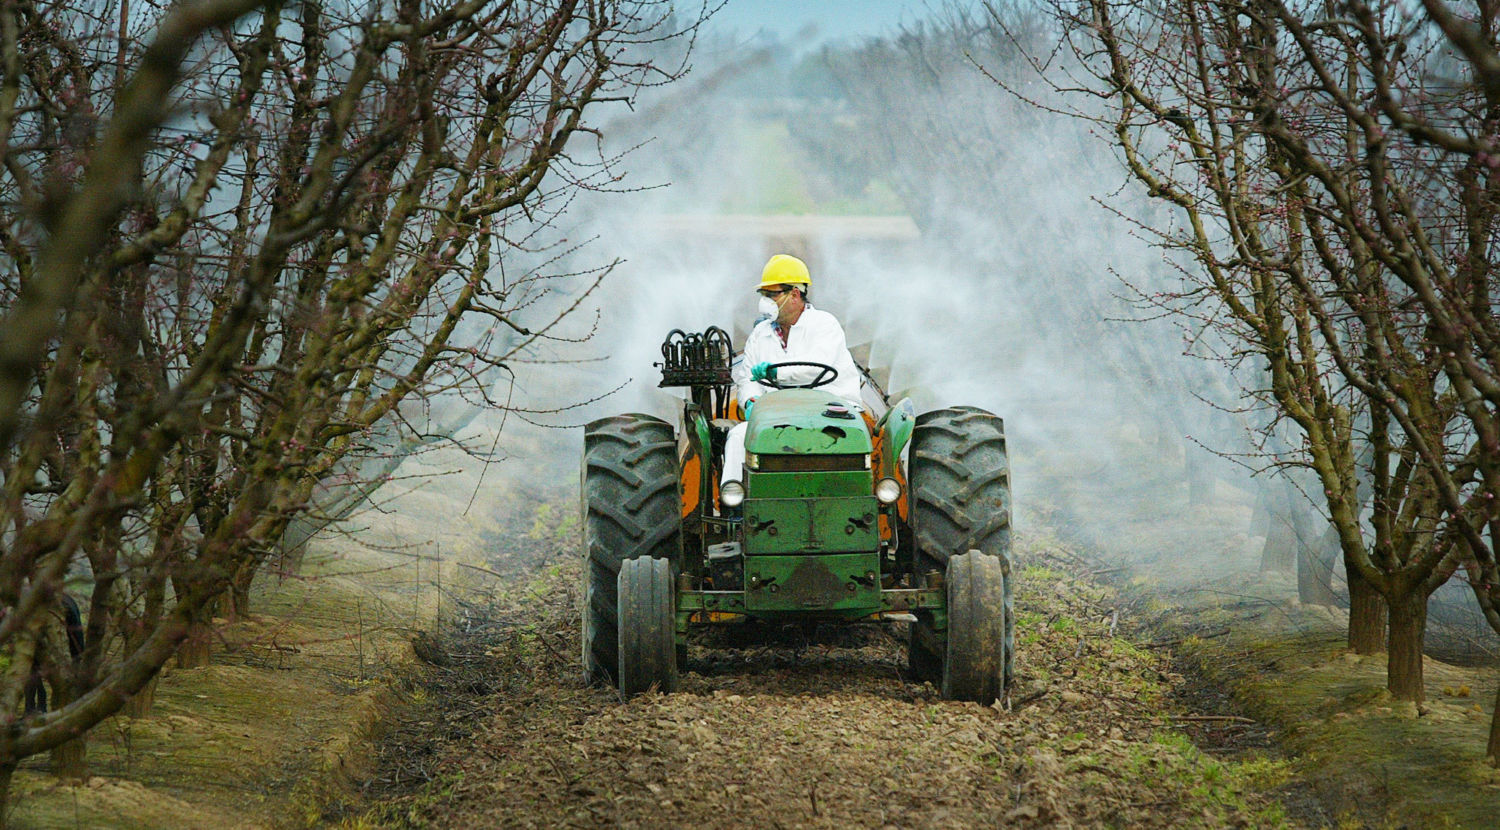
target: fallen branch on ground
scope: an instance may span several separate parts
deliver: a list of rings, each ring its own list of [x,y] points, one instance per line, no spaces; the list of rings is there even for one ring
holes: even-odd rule
[[[1227,635],[1231,629],[1226,628],[1221,630],[1206,634],[1194,634],[1175,639],[1144,644],[1142,648],[1151,649],[1162,648],[1180,644],[1189,639],[1211,639]]]

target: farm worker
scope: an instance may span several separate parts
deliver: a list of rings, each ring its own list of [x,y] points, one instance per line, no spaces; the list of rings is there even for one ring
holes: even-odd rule
[[[777,253],[765,264],[757,290],[761,312],[769,318],[757,323],[746,340],[741,361],[735,366],[734,377],[737,393],[746,421],[734,426],[727,435],[723,482],[741,479],[748,419],[757,398],[772,388],[760,382],[768,379],[787,386],[811,382],[821,370],[814,367],[789,367],[777,370],[772,364],[802,360],[831,366],[838,371],[836,379],[818,389],[857,411],[860,398],[860,376],[847,347],[845,333],[834,315],[815,308],[806,300],[811,278],[806,263],[795,257]]]

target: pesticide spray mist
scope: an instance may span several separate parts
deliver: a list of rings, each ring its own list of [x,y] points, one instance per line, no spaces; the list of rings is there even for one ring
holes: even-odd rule
[[[895,39],[808,51],[789,64],[781,47],[707,40],[699,44],[691,76],[636,103],[635,112],[605,124],[603,154],[622,178],[612,189],[588,194],[568,216],[568,239],[590,241],[575,254],[584,264],[619,262],[592,296],[573,333],[588,339],[543,344],[517,381],[526,407],[547,412],[507,419],[500,447],[509,456],[488,474],[509,477],[548,468],[548,481],[573,485],[581,444],[577,424],[619,412],[647,412],[676,423],[678,399],[657,387],[661,343],[669,332],[718,326],[741,336],[753,322],[760,267],[772,252],[803,255],[813,269],[812,303],[842,320],[853,346],[868,346],[871,368],[889,371],[888,391],[911,396],[919,411],[950,405],[980,406],[1006,418],[1019,525],[1143,560],[1171,560],[1170,571],[1195,580],[1209,570],[1255,568],[1258,551],[1245,533],[1253,484],[1247,471],[1222,462],[1208,447],[1234,437],[1195,396],[1215,364],[1185,354],[1180,333],[1167,321],[1140,322],[1130,294],[1171,275],[1159,252],[1132,233],[1133,223],[1100,203],[1136,216],[1157,209],[1129,188],[1116,159],[1081,121],[1044,112],[1008,93],[950,42],[952,31],[935,25]],[[1189,507],[1185,464],[1209,467],[1216,500],[1173,536],[1156,519]],[[1004,66],[1023,90],[1040,90]],[[478,422],[489,431],[499,423],[494,415]]]
[[[1235,393],[1242,385],[1209,332],[1185,329],[1143,300],[1181,286],[1178,274],[1144,229],[1169,224],[1172,214],[1134,187],[1111,148],[1085,121],[1047,110],[1066,106],[1019,56],[1017,40],[1047,34],[1021,20],[1006,33],[951,15],[881,39],[798,50],[774,41],[700,37],[686,79],[652,90],[601,123],[599,186],[574,198],[548,229],[552,243],[509,258],[510,272],[608,273],[596,287],[590,278],[539,281],[538,305],[577,309],[500,378],[491,396],[508,406],[479,415],[461,437],[489,460],[439,454],[402,468],[407,474],[449,473],[425,489],[439,498],[422,515],[463,517],[428,529],[454,547],[506,537],[496,518],[515,504],[551,503],[575,512],[582,424],[605,415],[641,411],[677,423],[681,398],[658,387],[661,343],[670,331],[724,327],[740,342],[756,316],[754,290],[765,258],[779,251],[803,256],[813,269],[812,304],[836,315],[894,397],[910,396],[919,411],[954,405],[978,406],[1003,416],[1008,427],[1017,530],[1045,544],[1049,536],[1132,568],[1166,588],[1232,583],[1236,592],[1258,579],[1271,528],[1255,504],[1282,483],[1255,470],[1258,436],[1267,423]],[[1289,574],[1272,577],[1265,596],[1285,600],[1293,584]],[[1472,599],[1458,586],[1453,605],[1472,617]]]

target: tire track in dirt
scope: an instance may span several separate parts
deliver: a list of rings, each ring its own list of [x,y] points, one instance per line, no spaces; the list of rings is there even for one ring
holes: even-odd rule
[[[942,701],[931,686],[906,683],[901,632],[875,627],[807,635],[781,632],[760,640],[734,633],[712,633],[693,642],[680,693],[620,701],[610,689],[582,686],[576,625],[578,570],[571,561],[485,610],[504,634],[444,639],[446,668],[423,694],[445,709],[484,713],[423,746],[425,784],[415,789],[387,786],[364,818],[386,826],[626,827],[707,826],[783,827],[1130,826],[1275,826],[1289,824],[1271,793],[1287,779],[1286,763],[1254,754],[1236,762],[1199,753],[1180,728],[1195,721],[1169,703],[1181,680],[1156,653],[1133,645],[1117,628],[1117,603],[1111,591],[1078,578],[1079,560],[1056,546],[1034,542],[1017,555],[1017,678],[1006,707]],[[413,747],[412,730],[398,730],[386,749],[386,772]],[[418,708],[407,717],[442,724],[441,713]],[[464,686],[465,672],[488,680]]]

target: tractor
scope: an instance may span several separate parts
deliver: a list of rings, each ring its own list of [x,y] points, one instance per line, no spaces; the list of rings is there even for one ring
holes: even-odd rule
[[[745,464],[720,486],[726,434],[741,419],[731,380],[736,355],[726,332],[714,326],[701,333],[671,332],[662,346],[662,387],[685,388],[680,425],[637,412],[597,419],[586,426],[581,488],[584,543],[582,658],[588,680],[615,684],[625,698],[652,689],[675,691],[692,628],[712,625],[905,622],[909,630],[908,665],[912,679],[932,681],[946,698],[989,704],[1002,695],[1012,675],[1013,624],[1009,559],[1011,499],[1003,421],[987,411],[970,407],[943,408],[917,415],[909,398],[892,403],[868,370],[861,365],[862,402],[843,402],[819,389],[837,377],[834,366],[799,363],[804,383],[764,382],[775,389],[756,400],[747,425]]]

